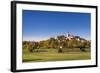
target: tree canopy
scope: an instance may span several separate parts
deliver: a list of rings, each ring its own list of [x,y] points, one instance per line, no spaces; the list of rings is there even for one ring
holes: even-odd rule
[[[37,42],[33,41],[23,41],[23,49],[29,49],[30,51],[38,48],[42,49],[42,48],[46,49],[44,48],[53,49],[51,48],[55,49],[59,49],[61,47],[63,48],[61,49],[66,48],[86,48],[90,47],[90,43],[91,45],[90,41],[83,39],[85,40],[78,40],[75,38],[70,39],[72,40],[66,39],[68,38],[63,35],[59,36],[55,37],[57,38],[52,37],[46,40],[41,41]]]

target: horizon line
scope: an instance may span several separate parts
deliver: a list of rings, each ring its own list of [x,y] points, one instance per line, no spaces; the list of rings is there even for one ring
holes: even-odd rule
[[[22,41],[33,41],[38,42],[47,40],[51,38],[55,38],[56,40],[57,36],[53,36],[51,37],[40,37],[42,38],[38,37],[40,38],[36,37],[28,37],[22,38]],[[92,39],[90,38],[80,37],[79,35],[79,37],[89,41]],[[67,35],[66,38],[68,38]]]

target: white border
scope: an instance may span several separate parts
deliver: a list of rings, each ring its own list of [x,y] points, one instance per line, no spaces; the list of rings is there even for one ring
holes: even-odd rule
[[[57,6],[41,5],[36,5],[32,4],[34,5],[22,4],[17,4],[17,19],[16,24],[17,22],[16,26],[17,25],[16,29],[17,33],[17,39],[16,41],[17,45],[16,52],[16,56],[17,64],[16,62],[17,66],[17,70],[26,69],[32,69],[45,68],[60,67],[65,67],[78,66],[93,65],[97,64],[96,63],[95,61],[96,55],[95,56],[96,51],[95,48],[96,50],[95,35],[96,34],[95,27],[96,29],[95,23],[96,23],[95,19],[96,19],[95,17],[96,13],[95,15],[96,11],[95,13],[96,10],[92,8],[88,8],[72,7]],[[23,9],[28,10],[35,10],[50,11],[55,11],[70,12],[78,12],[87,13],[91,13],[91,60],[85,60],[69,61],[63,61],[51,62],[47,62],[31,63],[22,63],[22,11]]]

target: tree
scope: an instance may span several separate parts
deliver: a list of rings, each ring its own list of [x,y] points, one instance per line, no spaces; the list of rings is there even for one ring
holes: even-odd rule
[[[49,47],[52,48],[57,48],[58,44],[58,43],[57,39],[53,38],[50,38],[49,41]]]
[[[63,35],[59,36],[57,36],[58,44],[59,42],[59,48],[61,45],[63,49],[64,48],[66,44],[66,37]]]

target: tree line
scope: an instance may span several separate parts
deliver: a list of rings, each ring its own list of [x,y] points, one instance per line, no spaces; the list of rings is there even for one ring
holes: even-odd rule
[[[77,40],[76,38],[72,38],[71,40],[68,39],[63,35],[59,36],[58,36],[55,38],[52,37],[46,40],[41,41],[37,42],[33,41],[23,41],[22,45],[23,43],[23,49],[27,49],[31,52],[35,49],[43,49],[41,48],[46,49],[58,49],[58,51],[62,51],[63,48],[67,48],[65,49],[70,48],[79,48],[84,51],[85,50],[81,48],[90,48],[90,46],[91,42],[87,40],[83,39],[85,40]]]

